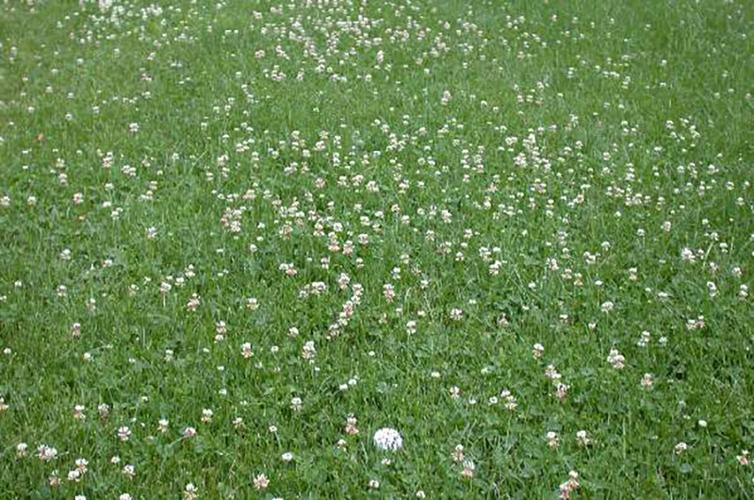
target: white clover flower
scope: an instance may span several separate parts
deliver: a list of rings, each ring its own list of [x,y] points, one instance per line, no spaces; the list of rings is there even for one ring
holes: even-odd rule
[[[198,496],[198,489],[193,483],[189,483],[185,486],[184,491],[184,498],[186,498],[186,500],[193,500],[197,498]]]
[[[259,491],[265,490],[269,484],[269,480],[266,475],[262,473],[254,477],[253,482],[255,489]]]
[[[204,409],[202,410],[202,414],[201,421],[204,423],[209,423],[212,421],[213,415],[214,415],[212,410],[210,409]]]
[[[253,352],[251,344],[248,342],[241,344],[241,352],[243,357],[247,359],[251,358],[253,356]]]
[[[374,445],[381,450],[385,450],[396,451],[403,447],[403,440],[399,432],[391,428],[382,428],[375,432],[373,439]]]
[[[124,442],[129,440],[131,436],[132,432],[130,430],[127,426],[121,426],[118,430],[117,434],[120,440]]]
[[[46,462],[53,460],[57,457],[58,451],[53,447],[43,444],[38,447],[38,455],[39,459]]]
[[[625,366],[625,357],[616,349],[611,349],[611,350],[607,358],[607,362],[611,364],[615,369],[623,369]]]
[[[298,397],[292,397],[290,406],[292,410],[296,412],[301,411],[302,407],[302,399]]]
[[[122,469],[122,473],[131,480],[135,475],[135,469],[134,465],[130,464],[126,464]]]

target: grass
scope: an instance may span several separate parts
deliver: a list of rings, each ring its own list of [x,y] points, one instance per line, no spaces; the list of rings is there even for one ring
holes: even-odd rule
[[[358,2],[177,1],[160,7],[139,1],[59,2],[5,1],[0,18],[0,301],[0,493],[3,498],[194,498],[405,498],[568,498],[752,498],[754,473],[744,450],[754,447],[751,296],[754,255],[752,108],[754,8],[742,1]],[[394,452],[378,450],[371,437],[382,426],[399,430],[404,447]],[[46,461],[38,457],[42,445],[56,449]],[[345,432],[349,414],[360,432]]]

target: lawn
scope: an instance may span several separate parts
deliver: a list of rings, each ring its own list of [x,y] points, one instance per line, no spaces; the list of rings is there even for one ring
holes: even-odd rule
[[[5,0],[0,12],[0,497],[89,499],[334,498],[754,498],[754,310],[754,4],[741,0],[556,0],[544,1],[318,0],[122,1]]]

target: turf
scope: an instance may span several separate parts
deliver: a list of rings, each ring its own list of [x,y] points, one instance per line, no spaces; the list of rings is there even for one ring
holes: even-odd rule
[[[746,1],[359,1],[353,0],[176,2],[11,0],[0,6],[0,453],[0,495],[4,498],[397,498],[753,498],[754,474],[747,450],[754,448],[754,310],[750,293],[754,268],[753,134],[754,8]],[[402,436],[400,450],[381,450],[372,437],[379,428],[393,428]]]

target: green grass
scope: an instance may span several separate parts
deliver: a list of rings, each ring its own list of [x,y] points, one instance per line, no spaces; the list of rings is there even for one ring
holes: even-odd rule
[[[175,1],[159,9],[137,0],[98,7],[97,2],[8,1],[0,7],[0,310],[0,462],[1,498],[178,498],[193,484],[201,498],[406,498],[422,490],[428,498],[555,498],[573,470],[580,475],[572,498],[753,498],[754,470],[736,458],[754,447],[754,309],[751,298],[754,266],[753,136],[754,8],[742,0],[514,2],[359,2]],[[393,427],[404,437],[401,451],[377,450],[371,437],[378,428]],[[562,401],[545,373],[551,364],[569,389]],[[452,456],[458,444],[474,467],[472,478]],[[89,462],[79,482],[67,479],[78,457]],[[57,458],[45,462],[36,456],[43,443],[57,449]],[[300,296],[315,281],[326,284],[324,293]],[[358,435],[344,432],[348,415],[357,417]],[[614,348],[625,358],[621,369],[607,360]],[[504,388],[516,398],[516,410],[505,409]],[[309,340],[317,350],[313,361],[301,356]],[[254,489],[259,473],[270,479],[266,490]],[[353,314],[333,329],[347,303]],[[547,432],[557,432],[560,446],[549,447]],[[575,434],[583,429],[591,443],[580,445]],[[286,276],[280,265],[294,264],[296,276]],[[132,432],[127,442],[117,436],[122,425]],[[74,418],[74,406],[83,405],[85,420]],[[241,345],[249,342],[254,357],[244,358]],[[187,306],[194,293],[201,301],[193,312]],[[203,408],[213,411],[212,422],[202,422]],[[301,411],[290,409],[294,397],[302,398]],[[169,419],[168,431],[158,431],[159,419]],[[702,315],[703,328],[687,327]],[[646,330],[649,345],[636,345]]]

